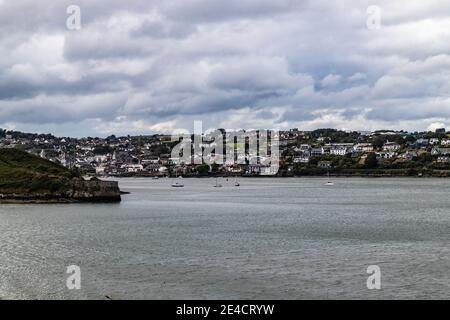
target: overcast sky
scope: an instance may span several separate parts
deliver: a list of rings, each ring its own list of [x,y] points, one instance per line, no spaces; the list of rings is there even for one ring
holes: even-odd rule
[[[193,129],[193,120],[203,120],[205,128],[281,129],[286,128],[314,129],[327,127],[356,130],[390,129],[423,130],[445,126],[450,128],[450,1],[446,0],[335,0],[166,0],[162,1],[142,0],[0,0],[0,127],[31,132],[53,133],[62,136],[86,136],[90,135],[168,133],[178,128]],[[81,30],[67,30],[67,7],[73,3],[81,8]],[[367,7],[374,4],[381,9],[381,29],[367,28]]]

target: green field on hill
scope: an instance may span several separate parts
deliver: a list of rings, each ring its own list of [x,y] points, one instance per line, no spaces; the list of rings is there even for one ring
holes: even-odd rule
[[[68,186],[71,179],[76,178],[81,179],[80,174],[74,171],[68,169],[60,165],[22,151],[17,149],[0,149],[0,193],[13,193],[48,192],[54,192],[59,190],[63,190]]]

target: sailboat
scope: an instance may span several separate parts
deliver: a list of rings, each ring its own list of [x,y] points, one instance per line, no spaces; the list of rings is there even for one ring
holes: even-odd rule
[[[324,185],[327,186],[334,186],[334,183],[330,181],[330,175],[328,171],[328,182]]]
[[[221,188],[222,186],[222,185],[218,183],[218,179],[216,176],[216,182],[214,187],[217,188]]]
[[[181,180],[180,181],[176,181],[176,182],[172,184],[172,187],[176,188],[180,188],[184,187],[184,185],[181,181]],[[178,178],[177,172],[178,171],[174,171],[176,172],[176,178]],[[181,179],[181,176],[180,178],[178,179]]]
[[[240,183],[238,182],[236,176],[235,179],[234,186],[236,187],[240,187]]]

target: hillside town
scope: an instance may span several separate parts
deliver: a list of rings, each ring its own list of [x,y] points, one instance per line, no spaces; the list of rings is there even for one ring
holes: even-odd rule
[[[343,131],[332,129],[321,129],[313,131],[303,131],[296,129],[279,132],[279,169],[276,176],[322,175],[326,174],[341,175],[408,176],[450,176],[450,133],[443,128],[432,132],[381,131],[369,132]],[[14,131],[0,130],[0,148],[18,148],[80,172],[87,176],[142,177],[157,177],[179,175],[188,176],[208,176],[212,175],[235,176],[261,176],[268,170],[267,165],[249,162],[247,159],[238,164],[223,160],[220,164],[186,163],[172,156],[172,150],[178,141],[172,141],[172,137],[168,135],[132,136],[117,137],[113,135],[105,138],[92,137],[80,138],[56,137],[49,134],[33,134]]]

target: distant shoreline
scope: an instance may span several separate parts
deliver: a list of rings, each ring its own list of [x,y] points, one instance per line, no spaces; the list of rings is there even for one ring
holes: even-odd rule
[[[117,199],[104,198],[100,199],[101,198],[89,199],[81,199],[59,198],[43,198],[35,197],[37,198],[32,197],[22,198],[6,197],[0,199],[0,204],[64,204],[87,203],[117,203],[121,201]]]
[[[328,175],[294,175],[292,176],[231,176],[182,176],[183,179],[216,179],[214,178],[233,179],[237,178],[240,179],[244,178],[257,179],[273,179],[278,178],[282,179],[297,178],[328,178]],[[419,179],[432,178],[442,178],[440,179],[450,178],[450,175],[446,176],[438,175],[426,175],[422,176],[412,175],[365,175],[356,175],[334,174],[330,173],[330,178],[415,178]],[[152,180],[152,177],[148,176],[113,176],[109,177],[100,177],[103,179],[129,179],[131,178]],[[176,177],[160,177],[159,180],[168,179],[176,179]]]

